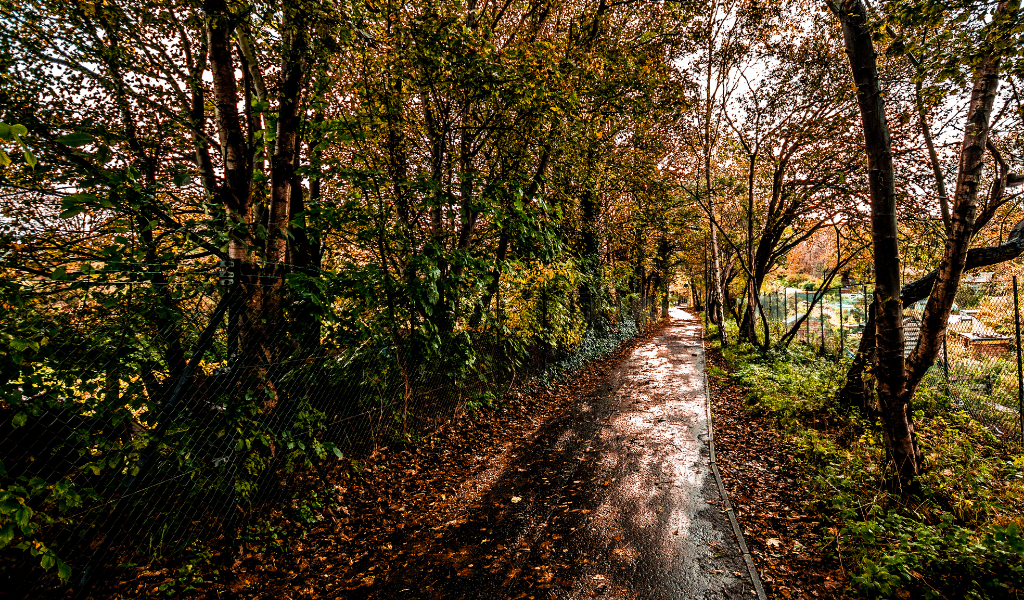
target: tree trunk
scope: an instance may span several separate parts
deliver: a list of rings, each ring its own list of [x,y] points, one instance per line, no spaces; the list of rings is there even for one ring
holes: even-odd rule
[[[976,69],[960,158],[954,205],[951,212],[946,247],[938,268],[926,277],[903,288],[899,287],[899,266],[896,240],[891,150],[879,87],[870,29],[866,23],[866,10],[861,0],[845,0],[841,7],[830,2],[830,7],[843,24],[845,42],[857,85],[869,161],[872,207],[872,226],[875,249],[876,287],[874,310],[874,370],[880,415],[883,420],[888,451],[902,481],[908,482],[922,470],[923,460],[914,436],[911,401],[925,373],[934,363],[945,336],[949,313],[963,270],[972,266],[972,251],[968,248],[976,226],[977,196],[988,138],[990,116],[999,81],[1000,58],[993,48],[989,48]],[[904,364],[901,307],[910,299],[901,297],[905,289],[909,296],[929,297],[922,320],[919,343]],[[865,389],[863,371],[869,357],[871,331],[866,329],[858,356],[843,392],[848,397],[863,397]],[[994,251],[990,248],[973,253],[975,264],[1019,250],[1013,248]],[[1005,0],[997,9],[997,19],[1010,8]]]
[[[711,290],[714,295],[715,300],[714,304],[710,304],[713,308],[712,316],[713,320],[718,327],[719,337],[722,348],[728,344],[728,335],[726,331],[724,305],[726,299],[723,293],[722,270],[722,263],[716,228],[713,223],[714,217],[713,201],[710,191],[711,178],[710,173],[710,157],[706,157],[705,171],[708,194],[708,205],[712,261],[711,270]]]
[[[876,284],[874,294],[874,310],[876,315],[874,372],[879,406],[888,453],[902,481],[908,482],[919,474],[921,466],[920,456],[915,443],[913,425],[904,394],[904,339],[900,279],[900,263],[891,142],[878,75],[871,28],[868,23],[866,8],[862,0],[845,0],[838,4],[828,3],[842,24],[845,46],[856,85],[868,163],[872,235]]]
[[[915,100],[923,136],[929,154],[929,158],[935,179],[935,183],[939,198],[941,212],[947,235],[951,232],[951,217],[949,209],[948,200],[943,172],[936,152],[925,109],[922,96],[922,85],[919,80],[915,85]]]
[[[960,161],[951,218],[951,226],[943,257],[937,269],[936,278],[922,317],[920,341],[908,359],[906,379],[905,401],[908,405],[925,373],[934,363],[942,346],[946,331],[950,310],[966,264],[969,247],[975,228],[978,194],[988,139],[990,117],[999,82],[1000,56],[990,49],[977,66],[960,155]],[[1004,0],[997,10],[997,16],[1007,11],[1008,3]]]
[[[746,297],[747,305],[740,326],[741,336],[753,345],[758,346],[757,334],[755,324],[755,314],[760,285],[759,281],[755,289],[754,252],[754,200],[755,168],[758,156],[758,150],[748,151],[747,192],[747,238],[746,243],[747,263],[749,270],[746,291]]]
[[[268,229],[267,260],[272,263],[286,263],[289,257],[289,221],[293,215],[291,209],[296,194],[302,195],[301,183],[297,189],[293,189],[298,181],[296,170],[298,160],[299,136],[303,112],[301,108],[303,81],[305,69],[305,37],[297,7],[285,3],[282,14],[283,26],[285,28],[279,78],[278,109],[271,174],[270,219]]]
[[[599,271],[598,241],[597,232],[598,204],[592,176],[589,172],[593,167],[588,165],[588,178],[585,189],[581,198],[581,242],[582,268],[584,276],[584,281],[579,287],[580,300],[588,327],[592,326],[596,319],[596,281]]]
[[[230,12],[225,0],[204,0],[204,10],[207,16],[207,33],[209,53],[209,66],[212,77],[216,126],[224,163],[224,184],[219,191],[218,198],[225,208],[229,227],[231,231],[228,253],[230,259],[242,262],[247,260],[252,238],[249,228],[251,184],[251,169],[237,105],[238,93],[234,62],[231,51],[232,25]]]
[[[718,326],[720,343],[723,348],[728,344],[728,336],[725,326],[725,297],[723,293],[723,280],[722,259],[715,224],[711,169],[711,154],[713,149],[712,120],[715,99],[712,93],[713,70],[710,65],[714,48],[714,41],[710,31],[707,40],[708,63],[706,71],[706,103],[705,107],[703,141],[705,187],[707,195],[707,210],[710,228],[711,262],[711,283],[710,290],[714,296],[714,301],[709,300],[707,304],[711,310],[712,321]],[[717,12],[717,4],[713,8]],[[709,18],[709,28],[712,22]],[[717,141],[717,128],[715,137]]]

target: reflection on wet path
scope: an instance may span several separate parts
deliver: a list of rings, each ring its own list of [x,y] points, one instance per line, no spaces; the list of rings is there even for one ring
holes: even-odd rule
[[[543,425],[532,439],[525,439],[505,468],[461,519],[415,550],[408,565],[392,566],[394,575],[385,582],[348,593],[354,598],[577,598],[610,597],[646,599],[752,598],[752,587],[727,518],[721,511],[721,499],[708,464],[707,412],[699,322],[680,310],[672,309],[670,324],[621,363],[603,384],[568,413]]]

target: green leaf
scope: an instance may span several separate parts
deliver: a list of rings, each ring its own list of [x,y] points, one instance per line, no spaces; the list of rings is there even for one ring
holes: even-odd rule
[[[4,123],[0,122],[0,140],[7,141],[11,141],[12,137],[12,128],[8,125]]]
[[[0,548],[6,547],[13,539],[15,534],[14,527],[13,523],[9,523],[0,528]]]
[[[19,145],[20,145],[27,163],[32,169],[37,165],[37,159],[26,144],[21,137],[23,135],[28,132],[23,126],[19,125],[11,126],[11,131]]]
[[[74,205],[85,203],[92,203],[100,201],[95,194],[89,193],[78,193],[65,196],[62,200],[62,207],[67,208]]]
[[[17,510],[14,515],[15,522],[24,530],[28,528],[30,523],[30,520],[33,514],[33,510],[27,506],[23,506]]]
[[[15,428],[22,426],[27,422],[28,418],[28,414],[22,410],[13,416],[12,421],[12,426]]]
[[[71,576],[71,567],[66,563],[57,559],[58,569],[58,575],[62,582],[68,582]]]
[[[9,156],[2,150],[0,150],[0,166],[5,167],[11,165],[11,160]]]
[[[72,133],[56,138],[57,142],[68,146],[79,147],[94,141],[94,137],[92,135],[82,132],[72,132]]]
[[[62,211],[59,215],[59,218],[64,219],[69,219],[74,217],[86,211],[85,207],[77,207]]]
[[[38,162],[36,158],[30,149],[23,143],[21,143],[24,155],[26,162],[30,167],[34,169]]]
[[[87,211],[89,203],[90,204],[100,201],[94,194],[86,193],[80,193],[67,196],[62,199],[62,211],[59,216],[63,219],[71,218]]]
[[[10,341],[10,345],[14,350],[19,352],[24,350],[27,348],[31,348],[34,350],[38,350],[39,346],[37,342],[33,342],[29,340],[23,340],[15,338]]]

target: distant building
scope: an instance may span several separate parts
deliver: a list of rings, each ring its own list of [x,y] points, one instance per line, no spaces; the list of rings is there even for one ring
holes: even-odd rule
[[[978,272],[976,273],[964,274],[961,278],[961,285],[968,285],[973,291],[978,291],[983,284],[991,283],[994,278],[995,272]]]
[[[1010,351],[1010,338],[1000,334],[987,326],[973,315],[978,311],[964,311],[957,315],[950,315],[948,323],[948,334],[951,341],[959,344],[979,357],[998,357]]]

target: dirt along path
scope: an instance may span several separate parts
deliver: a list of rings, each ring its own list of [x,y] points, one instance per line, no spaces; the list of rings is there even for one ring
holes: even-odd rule
[[[647,600],[757,598],[710,467],[707,401],[700,322],[680,309],[672,309],[670,322],[648,341],[639,345],[599,387],[568,411],[541,426],[530,439],[525,439],[470,503],[464,516],[441,530],[434,539],[405,553],[407,563],[390,565],[390,575],[342,595],[347,598],[527,599],[615,597]]]

